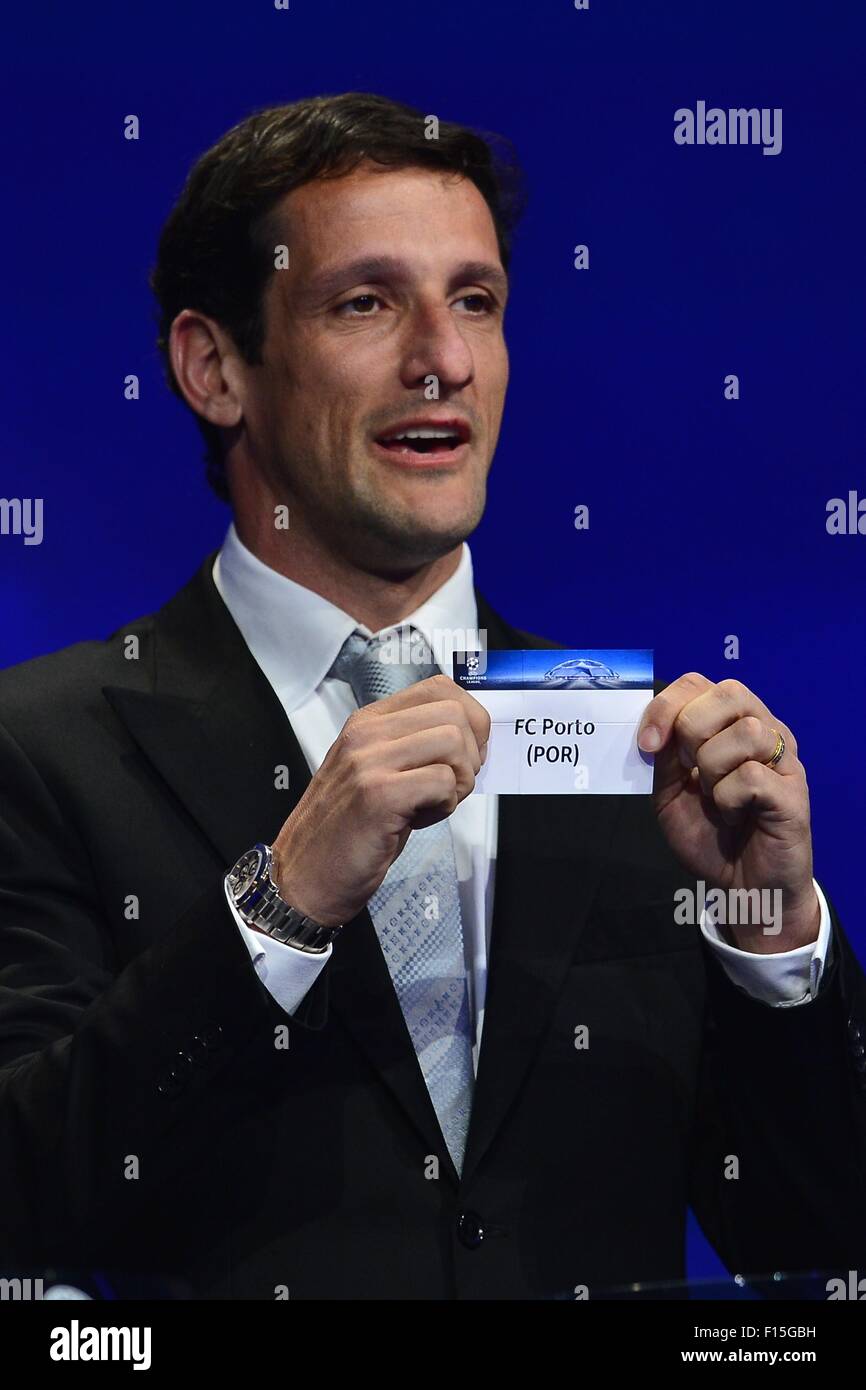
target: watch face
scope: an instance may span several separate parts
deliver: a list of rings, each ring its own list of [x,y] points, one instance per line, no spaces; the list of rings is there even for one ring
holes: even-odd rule
[[[236,900],[241,900],[251,887],[256,883],[262,864],[262,852],[256,848],[247,852],[237,863],[232,873],[232,888]]]

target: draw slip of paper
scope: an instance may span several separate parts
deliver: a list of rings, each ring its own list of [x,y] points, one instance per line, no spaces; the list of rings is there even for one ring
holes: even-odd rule
[[[653,654],[651,650],[594,650],[531,649],[454,652],[452,679],[482,704],[492,718],[487,760],[476,779],[475,793],[516,794],[648,794],[652,792],[653,758],[637,747],[637,727],[653,695]]]

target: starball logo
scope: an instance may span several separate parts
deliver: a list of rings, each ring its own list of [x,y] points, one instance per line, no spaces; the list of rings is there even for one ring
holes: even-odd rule
[[[698,100],[694,111],[689,108],[678,108],[674,114],[674,142],[680,145],[762,145],[764,156],[780,154],[782,148],[782,108],[728,108],[707,107],[705,100]]]

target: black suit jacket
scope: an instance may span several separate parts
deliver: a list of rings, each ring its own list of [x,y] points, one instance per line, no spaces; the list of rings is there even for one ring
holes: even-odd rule
[[[105,642],[87,642],[1,673],[0,692],[0,1267],[90,1266],[177,1276],[201,1297],[319,1298],[530,1298],[682,1275],[688,1201],[732,1271],[862,1266],[866,1259],[864,977],[835,915],[835,958],[815,1002],[774,1010],[735,988],[694,929],[673,923],[674,891],[690,883],[660,835],[648,797],[502,797],[487,1008],[463,1180],[452,1169],[368,913],[347,924],[328,965],[291,1020],[260,984],[224,898],[223,873],[253,842],[273,839],[310,778],[287,718],[213,586],[210,556],[194,579],[157,614],[132,623]],[[508,627],[479,594],[479,622],[492,648],[557,645]],[[290,768],[289,790],[275,789],[278,766]],[[579,1026],[588,1027],[588,1047],[574,1046]]]

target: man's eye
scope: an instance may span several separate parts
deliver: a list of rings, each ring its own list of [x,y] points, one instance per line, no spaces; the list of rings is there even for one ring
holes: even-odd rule
[[[337,312],[341,314],[349,310],[361,316],[372,316],[370,311],[375,304],[381,303],[379,297],[373,294],[367,294],[354,297],[338,306]]]
[[[462,297],[459,302],[464,303],[472,316],[479,316],[485,313],[490,313],[493,309],[493,302],[487,294],[471,294]]]

